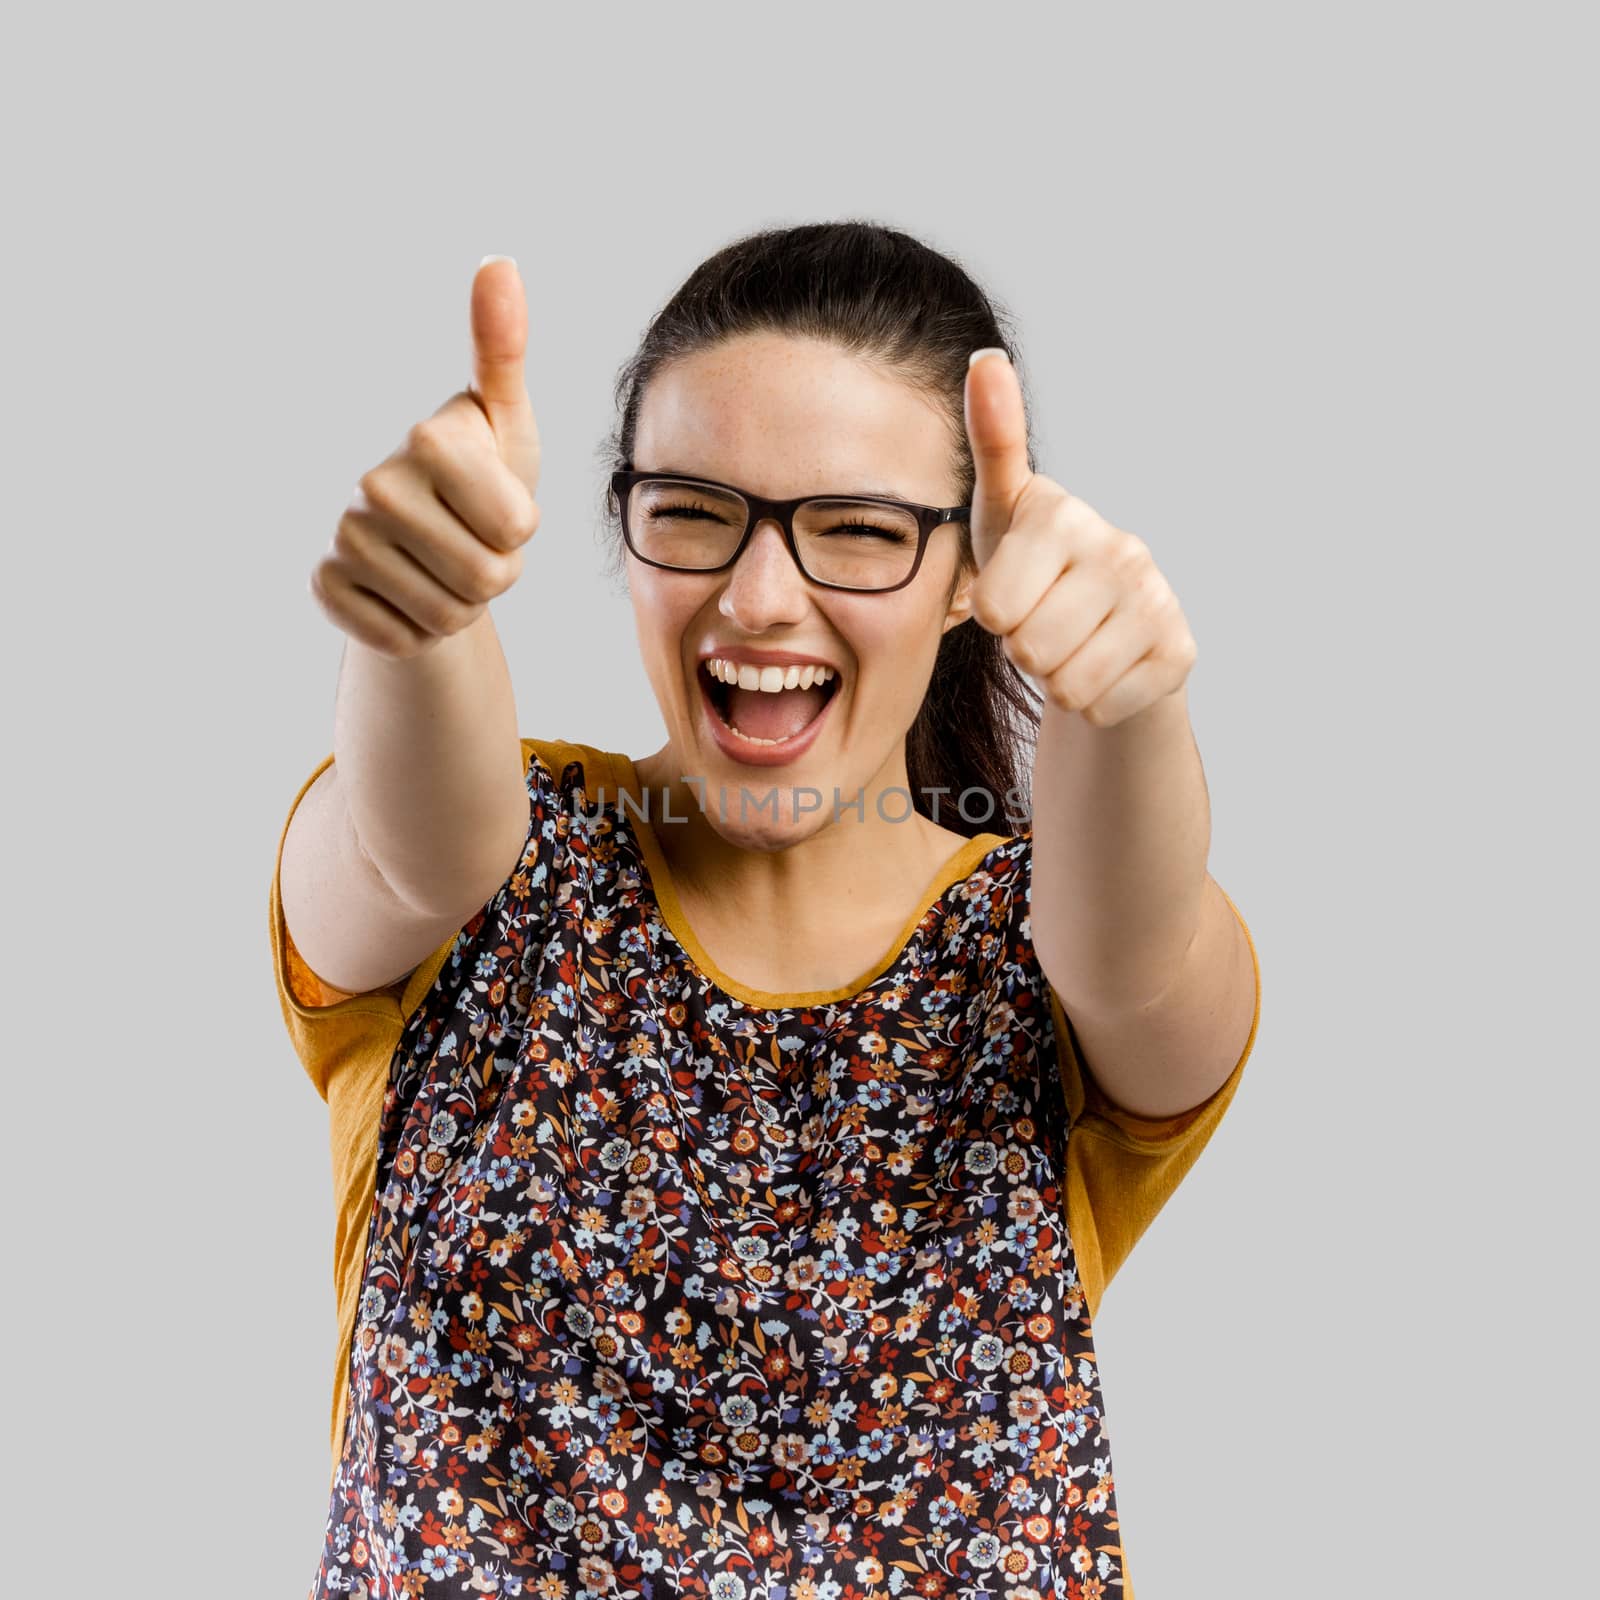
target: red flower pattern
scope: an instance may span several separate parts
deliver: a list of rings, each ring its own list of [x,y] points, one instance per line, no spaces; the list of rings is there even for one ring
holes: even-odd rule
[[[591,803],[581,762],[554,776],[535,753],[529,763],[530,831],[516,871],[459,936],[394,1052],[378,1133],[377,1176],[349,1374],[347,1425],[312,1596],[708,1596],[712,1600],[886,1600],[894,1594],[1011,1600],[1101,1600],[1123,1592],[1114,1484],[1089,1317],[1067,1228],[1062,1179],[1067,1134],[1047,992],[1028,933],[1031,838],[1007,838],[931,904],[892,965],[858,994],[829,1004],[762,1009],[722,990],[701,972],[663,919],[629,813]]]

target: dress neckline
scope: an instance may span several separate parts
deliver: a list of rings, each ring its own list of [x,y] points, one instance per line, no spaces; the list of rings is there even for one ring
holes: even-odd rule
[[[947,858],[924,888],[889,948],[866,972],[835,989],[790,992],[761,990],[740,981],[717,966],[695,935],[677,895],[673,877],[647,813],[641,814],[646,796],[632,757],[620,752],[611,753],[612,783],[616,790],[626,790],[635,804],[632,809],[616,807],[616,815],[639,845],[649,886],[661,917],[701,975],[729,996],[760,1009],[775,1010],[821,1005],[853,998],[897,963],[926,912],[952,884],[967,876],[988,853],[1013,836],[987,831],[967,839]]]

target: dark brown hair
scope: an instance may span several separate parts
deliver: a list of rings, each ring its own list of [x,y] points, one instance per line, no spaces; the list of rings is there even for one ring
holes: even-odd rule
[[[737,239],[699,264],[654,318],[614,385],[620,421],[600,451],[605,472],[631,468],[641,398],[650,380],[670,363],[740,335],[769,332],[821,339],[877,364],[935,401],[947,420],[959,485],[956,503],[969,504],[976,477],[965,428],[964,391],[970,353],[981,347],[1002,347],[1016,366],[1028,413],[1028,460],[1036,470],[1028,392],[1007,317],[956,261],[903,232],[869,221],[851,220],[766,229]],[[933,816],[930,791],[943,787],[936,821],[958,833],[1029,831],[1033,752],[1043,697],[1004,655],[1000,639],[970,617],[944,633],[921,707],[907,735],[905,756],[915,809]],[[614,579],[627,560],[618,506],[607,488],[605,504]],[[970,527],[962,525],[956,579],[974,564]]]

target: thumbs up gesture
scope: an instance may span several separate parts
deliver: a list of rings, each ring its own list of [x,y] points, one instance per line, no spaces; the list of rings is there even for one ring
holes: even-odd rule
[[[971,590],[972,613],[981,626],[1003,638],[1006,655],[1062,710],[1078,712],[1095,728],[1120,724],[1182,687],[1196,658],[1196,645],[1178,601],[1142,539],[1111,525],[1091,507],[1028,466],[1025,413],[1019,380],[1004,352],[978,352],[969,367],[965,397],[966,427],[976,469],[971,534],[979,570]]]
[[[410,658],[470,626],[521,575],[521,548],[537,530],[540,513],[534,498],[540,471],[540,438],[523,374],[528,312],[521,279],[511,258],[491,256],[479,265],[471,291],[472,382],[431,416],[413,425],[399,449],[363,476],[308,587],[333,625],[391,659]]]
[[[526,488],[530,497],[536,492],[540,463],[540,440],[523,370],[528,317],[524,290],[515,262],[506,256],[485,257],[474,278],[470,311],[474,373],[472,393],[488,420],[498,456]]]

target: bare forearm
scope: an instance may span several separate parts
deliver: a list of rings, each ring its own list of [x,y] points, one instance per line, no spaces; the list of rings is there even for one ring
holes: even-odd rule
[[[1107,1014],[1132,1009],[1164,991],[1177,975],[1202,919],[1210,838],[1209,797],[1188,714],[1186,690],[1181,689],[1120,724],[1099,728],[1047,701],[1042,714],[1033,787],[1034,866],[1031,923],[1037,955],[1066,1004]]]
[[[527,800],[514,694],[505,657],[487,608],[475,622],[416,657],[396,661],[351,638],[346,642],[335,699],[334,765],[353,829],[366,855],[400,896],[418,908],[457,911],[462,897],[492,872],[517,814],[526,822]]]

